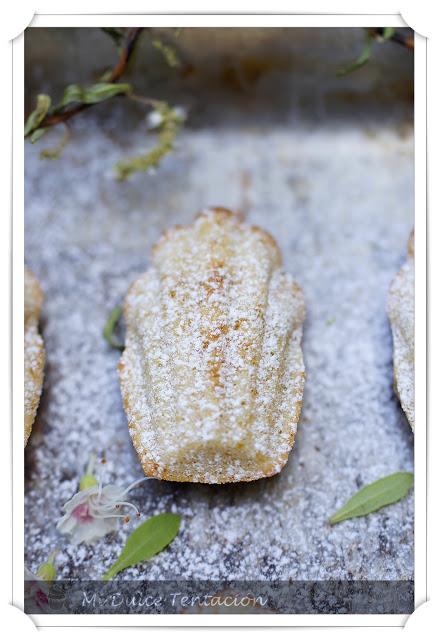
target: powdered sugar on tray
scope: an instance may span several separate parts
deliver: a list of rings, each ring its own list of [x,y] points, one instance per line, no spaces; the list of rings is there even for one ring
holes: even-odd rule
[[[179,149],[163,163],[154,176],[136,175],[128,184],[113,181],[111,168],[122,155],[138,151],[140,132],[125,133],[123,146],[88,114],[76,122],[73,139],[56,165],[39,159],[37,146],[26,145],[26,210],[25,259],[40,281],[45,294],[41,329],[45,342],[47,363],[41,405],[26,452],[25,563],[33,571],[57,547],[58,577],[97,578],[114,562],[134,524],[122,525],[117,532],[92,545],[73,546],[55,530],[63,503],[73,495],[92,451],[106,458],[105,480],[123,486],[143,475],[129,435],[116,370],[119,355],[103,339],[102,332],[109,310],[123,299],[131,283],[150,266],[151,247],[162,231],[176,223],[185,224],[204,206],[217,205],[248,210],[247,220],[268,230],[280,245],[285,268],[303,288],[306,306],[303,346],[307,375],[303,408],[294,449],[284,470],[272,478],[245,484],[215,486],[150,480],[132,492],[144,518],[167,510],[182,515],[182,531],[168,548],[148,562],[123,572],[119,578],[169,579],[180,578],[327,579],[332,578],[407,579],[413,576],[413,495],[379,513],[330,527],[326,519],[361,486],[395,470],[412,470],[412,433],[393,391],[392,340],[385,307],[389,283],[404,259],[406,242],[412,226],[413,198],[412,138],[403,139],[391,130],[377,130],[374,137],[359,128],[251,128],[185,131],[179,139]]]

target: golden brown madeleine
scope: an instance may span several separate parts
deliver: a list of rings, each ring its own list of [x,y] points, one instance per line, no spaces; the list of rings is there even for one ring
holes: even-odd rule
[[[168,480],[213,483],[248,481],[276,474],[283,468],[293,445],[301,409],[305,375],[301,344],[304,303],[301,288],[282,270],[280,252],[273,238],[260,228],[248,226],[229,210],[217,208],[203,211],[189,227],[176,227],[165,233],[153,249],[153,266],[132,285],[125,300],[126,346],[119,365],[121,387],[131,435],[146,475]]]
[[[43,294],[38,281],[32,272],[25,266],[24,275],[24,411],[25,415],[24,434],[24,445],[26,445],[32,429],[40,398],[43,382],[45,357],[43,340],[38,331],[38,323],[43,300]]]
[[[395,388],[403,409],[414,432],[415,420],[414,395],[414,337],[415,333],[414,304],[414,232],[412,232],[408,244],[408,252],[406,261],[391,283],[388,301],[388,313],[392,329],[394,352],[394,366]]]

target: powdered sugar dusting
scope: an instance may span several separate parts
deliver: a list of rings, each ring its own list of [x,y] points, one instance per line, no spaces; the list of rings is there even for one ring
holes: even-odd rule
[[[123,300],[131,283],[150,266],[151,247],[162,232],[175,224],[189,224],[201,206],[219,203],[234,209],[242,204],[242,171],[250,175],[246,194],[249,207],[247,221],[269,230],[279,244],[286,269],[302,286],[307,307],[303,344],[307,379],[296,444],[284,469],[275,477],[254,482],[215,486],[150,480],[130,495],[145,517],[167,510],[182,514],[181,532],[167,549],[147,562],[121,573],[119,578],[168,579],[176,578],[335,579],[407,579],[413,575],[413,503],[412,496],[373,515],[329,527],[326,519],[361,486],[391,472],[412,469],[412,434],[393,391],[392,340],[385,306],[389,284],[402,262],[405,243],[412,225],[413,197],[412,139],[376,125],[374,137],[357,126],[301,125],[294,119],[289,127],[266,126],[245,128],[186,130],[179,139],[179,149],[166,160],[155,176],[138,176],[126,185],[105,177],[119,157],[136,152],[145,133],[123,117],[105,130],[92,114],[75,119],[73,139],[56,165],[40,160],[38,145],[26,145],[26,261],[40,279],[45,295],[41,329],[46,345],[47,363],[43,396],[26,452],[25,542],[26,565],[34,571],[56,547],[58,576],[99,578],[117,557],[134,523],[91,545],[73,546],[55,530],[63,503],[74,494],[91,452],[106,454],[105,481],[123,486],[144,475],[129,436],[116,369],[119,354],[109,348],[101,335],[109,310]]]

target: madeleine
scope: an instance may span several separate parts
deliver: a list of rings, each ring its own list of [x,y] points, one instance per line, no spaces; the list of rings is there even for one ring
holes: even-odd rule
[[[388,300],[388,313],[390,320],[393,338],[394,356],[394,379],[396,392],[413,431],[415,424],[414,389],[414,343],[415,327],[414,304],[414,232],[412,232],[408,244],[408,251],[406,261],[391,283]]]
[[[38,407],[43,383],[45,356],[43,340],[38,330],[38,325],[43,299],[43,294],[37,278],[26,266],[24,272],[24,445],[25,447],[30,435]]]
[[[305,374],[301,345],[302,328],[305,312],[302,290],[282,268],[280,252],[273,238],[265,231],[242,222],[238,215],[220,207],[203,211],[191,225],[168,230],[154,247],[152,265],[131,287],[125,300],[126,344],[119,366],[121,388],[131,436],[146,475],[166,480],[211,483],[249,481],[277,474],[283,467],[293,446],[302,403]]]

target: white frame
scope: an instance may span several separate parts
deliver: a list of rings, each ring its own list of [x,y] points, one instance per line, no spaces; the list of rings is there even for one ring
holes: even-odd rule
[[[416,280],[416,357],[415,361],[417,428],[415,436],[415,599],[416,606],[427,600],[426,588],[427,568],[426,515],[426,250],[426,39],[415,32],[415,206]],[[332,14],[311,15],[303,14],[153,14],[114,14],[101,15],[35,15],[31,27],[132,26],[233,27],[316,27],[407,26],[399,14],[342,15]],[[203,616],[173,614],[123,615],[51,615],[32,615],[36,626],[178,626],[382,626],[404,626],[408,615],[302,615],[298,614]],[[24,103],[24,37],[23,33],[13,41],[13,101],[15,113],[13,121],[13,370],[13,423],[23,424],[23,341],[24,195],[24,152],[21,107]],[[13,603],[23,610],[24,486],[24,465],[22,428],[13,428]]]

